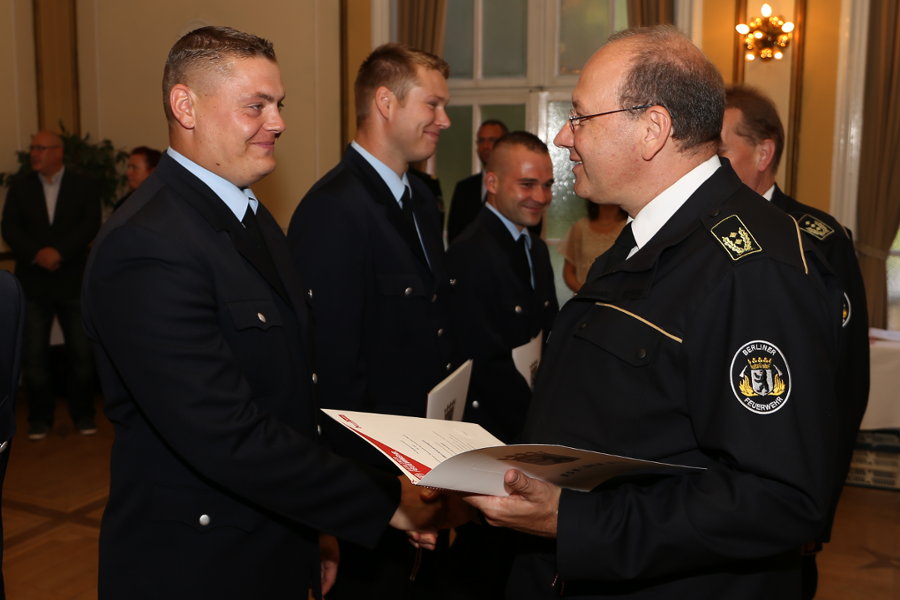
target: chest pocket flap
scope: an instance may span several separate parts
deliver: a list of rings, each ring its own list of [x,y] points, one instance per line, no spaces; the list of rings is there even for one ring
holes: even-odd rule
[[[666,339],[680,343],[682,339],[640,316],[617,306],[598,302],[577,326],[575,337],[585,340],[603,349],[629,364],[636,367],[651,364],[661,344]]]

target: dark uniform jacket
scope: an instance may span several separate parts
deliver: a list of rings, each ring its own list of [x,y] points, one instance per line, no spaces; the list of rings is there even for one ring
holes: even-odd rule
[[[705,467],[701,473],[615,482],[585,494],[564,489],[560,501],[557,539],[522,547],[508,588],[509,598],[589,598],[670,599],[674,598],[785,599],[800,597],[800,545],[823,535],[834,489],[838,409],[832,374],[837,367],[842,293],[828,271],[803,243],[797,224],[743,185],[726,161],[629,261],[604,272],[605,255],[596,261],[581,292],[560,310],[539,372],[524,437],[527,442],[555,443],[633,457]]]
[[[835,218],[823,211],[801,203],[783,193],[776,184],[771,203],[794,217],[807,239],[820,251],[840,282],[845,294],[841,359],[837,374],[838,396],[841,400],[842,451],[838,458],[842,475],[839,485],[843,482],[847,472],[858,430],[867,405],[870,380],[867,305],[864,285],[851,235]]]
[[[66,168],[61,181],[52,225],[49,219],[42,185],[37,173],[31,173],[15,180],[7,192],[2,221],[2,234],[12,251],[16,261],[15,275],[20,279],[28,299],[71,299],[79,297],[84,268],[90,245],[100,227],[101,215],[100,199],[96,188],[88,180]],[[56,248],[63,258],[59,269],[51,272],[33,263],[38,250],[48,246]]]
[[[455,329],[458,334],[462,356],[474,359],[473,372],[464,420],[478,423],[497,437],[508,443],[513,441],[522,428],[531,394],[530,386],[517,370],[512,359],[512,349],[525,344],[541,332],[547,337],[558,309],[552,269],[546,244],[541,238],[532,237],[532,256],[535,284],[532,288],[524,252],[498,217],[485,206],[471,227],[450,246],[447,256],[448,268],[455,283],[452,301]]]
[[[310,365],[307,310],[280,227],[261,204],[257,216],[270,261],[219,197],[185,168],[165,154],[152,175],[113,216],[98,236],[86,273],[83,304],[87,332],[93,341],[104,393],[106,414],[115,427],[109,499],[102,521],[100,543],[100,598],[117,598],[302,598],[319,583],[318,530],[370,545],[378,540],[397,505],[400,493],[395,478],[375,478],[323,449],[314,439],[317,416]]]
[[[448,243],[452,243],[463,231],[467,226],[473,222],[483,206],[482,189],[483,173],[479,172],[461,180],[455,186],[449,209],[447,224],[447,235]]]

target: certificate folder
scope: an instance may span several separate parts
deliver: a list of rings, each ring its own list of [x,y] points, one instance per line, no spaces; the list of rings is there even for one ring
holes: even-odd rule
[[[703,469],[619,456],[558,445],[536,444],[505,445],[476,423],[327,409],[322,409],[326,414],[364,439],[388,458],[416,485],[465,492],[501,496],[508,496],[503,483],[504,472],[513,467],[528,475],[566,488],[587,491],[614,477],[637,472],[670,473],[685,473]]]

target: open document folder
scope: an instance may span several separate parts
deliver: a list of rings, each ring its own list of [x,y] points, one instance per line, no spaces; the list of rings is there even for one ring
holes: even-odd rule
[[[702,469],[643,460],[560,446],[540,444],[506,445],[475,423],[328,409],[321,410],[370,443],[396,465],[415,485],[497,496],[508,496],[503,483],[504,472],[513,467],[532,477],[572,489],[586,491],[613,477],[638,471],[653,472],[688,472]]]

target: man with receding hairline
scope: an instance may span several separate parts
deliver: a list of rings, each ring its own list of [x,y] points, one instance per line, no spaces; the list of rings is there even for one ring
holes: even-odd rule
[[[321,598],[334,582],[338,558],[335,536],[374,546],[390,525],[404,530],[423,529],[439,511],[440,503],[424,504],[413,485],[340,459],[317,442],[314,362],[309,350],[310,316],[281,229],[249,187],[275,169],[275,145],[286,126],[280,114],[285,91],[271,42],[227,27],[204,27],[186,34],[173,46],[166,64],[163,83],[170,144],[153,173],[102,229],[91,255],[84,288],[85,320],[98,360],[108,416],[117,433],[111,459],[110,490],[100,534],[99,597],[105,599],[174,599]]]
[[[447,307],[450,279],[446,271],[436,201],[422,180],[408,175],[408,164],[429,158],[435,151],[441,132],[451,125],[447,114],[449,66],[438,56],[397,44],[386,44],[375,49],[360,66],[355,83],[358,132],[340,162],[308,191],[291,219],[287,239],[312,306],[319,398],[323,407],[424,417],[428,392],[455,369]],[[341,575],[331,595],[335,598],[400,598],[403,594],[432,599],[438,592],[435,555],[418,556],[401,534],[384,536],[374,552],[352,544],[341,544]],[[324,436],[337,452],[362,460],[386,472],[395,473],[395,467],[368,444],[338,424],[323,423]]]
[[[637,458],[700,467],[680,474],[643,473],[610,481],[589,492],[561,489],[511,469],[504,475],[509,497],[470,496],[489,523],[532,534],[520,543],[506,593],[517,600],[555,598],[653,600],[680,598],[746,600],[799,598],[801,589],[801,551],[825,531],[835,496],[838,399],[833,374],[838,370],[841,292],[831,272],[802,239],[795,222],[744,185],[726,162],[716,156],[725,98],[722,77],[691,41],[673,27],[636,28],[615,35],[588,60],[573,92],[573,112],[554,140],[570,152],[577,194],[597,203],[620,205],[632,218],[611,249],[594,261],[583,287],[560,311],[541,361],[523,437],[524,442],[560,444]]]

